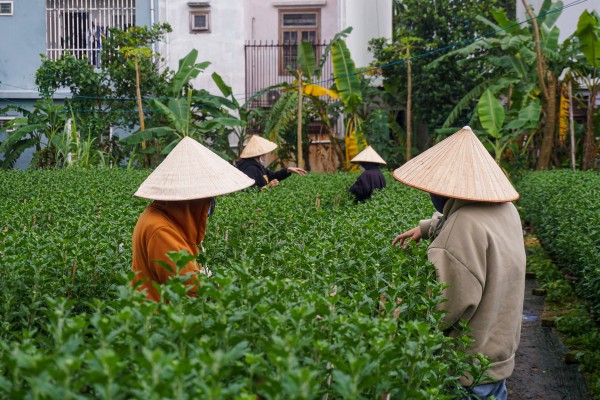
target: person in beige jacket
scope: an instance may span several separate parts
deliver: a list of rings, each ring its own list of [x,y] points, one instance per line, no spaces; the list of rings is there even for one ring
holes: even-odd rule
[[[452,336],[461,334],[460,321],[466,321],[474,342],[468,352],[472,354],[483,353],[492,363],[486,372],[493,380],[474,386],[471,376],[461,376],[461,384],[478,399],[507,399],[506,379],[512,374],[520,338],[525,282],[525,252],[520,217],[513,203],[519,196],[501,170],[468,126],[456,133],[402,166],[393,173],[396,180],[430,193],[436,211],[431,219],[421,221],[418,226],[397,236],[391,243],[407,249],[409,242],[417,242],[421,239],[431,239],[428,251],[428,259],[435,267],[439,281],[448,285],[443,294],[447,300],[438,307],[445,312],[443,321],[445,333]]]

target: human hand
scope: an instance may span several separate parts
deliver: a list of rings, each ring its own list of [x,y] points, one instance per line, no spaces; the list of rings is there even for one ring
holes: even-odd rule
[[[278,185],[279,183],[278,179],[275,179],[271,180],[268,184],[268,186],[273,187]]]
[[[420,227],[418,226],[397,236],[392,242],[392,246],[397,246],[403,249],[408,249],[411,241],[418,243],[422,236]]]
[[[288,167],[287,170],[290,173],[294,173],[298,175],[303,176],[307,173],[306,172],[304,169],[296,167]]]

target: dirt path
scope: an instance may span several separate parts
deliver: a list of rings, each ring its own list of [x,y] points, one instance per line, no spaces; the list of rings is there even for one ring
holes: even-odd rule
[[[591,399],[587,393],[587,386],[583,377],[579,371],[577,365],[569,365],[564,362],[564,354],[567,350],[554,332],[552,328],[541,326],[541,319],[544,303],[543,296],[532,296],[532,290],[535,286],[535,279],[527,279],[525,293],[524,312],[520,345],[516,357],[516,366],[512,376],[506,381],[509,392],[508,400],[586,400]]]

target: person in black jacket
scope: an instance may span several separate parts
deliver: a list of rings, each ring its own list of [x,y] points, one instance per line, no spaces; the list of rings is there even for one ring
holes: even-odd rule
[[[287,178],[293,173],[303,176],[307,173],[303,168],[290,167],[277,171],[271,171],[264,166],[262,158],[264,156],[277,148],[277,144],[272,142],[257,135],[253,135],[249,140],[240,156],[240,160],[235,164],[237,168],[255,181],[254,187],[262,189],[278,185],[279,181]]]
[[[358,163],[363,167],[364,171],[350,188],[349,190],[355,197],[355,202],[361,202],[370,198],[375,189],[381,189],[386,187],[386,182],[385,178],[380,170],[380,165],[385,165],[386,163],[372,147],[370,145],[352,159],[351,162]]]

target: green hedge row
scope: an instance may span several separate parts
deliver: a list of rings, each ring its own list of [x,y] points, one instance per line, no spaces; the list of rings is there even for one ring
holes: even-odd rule
[[[535,232],[546,250],[559,266],[578,278],[576,286],[580,296],[587,300],[596,319],[600,321],[600,175],[596,172],[588,172],[564,170],[529,173],[517,186],[522,198],[519,202],[523,219],[533,225]]]
[[[148,303],[130,287],[131,235],[138,216],[149,201],[131,197],[147,173],[130,171],[65,171],[0,172],[0,398],[79,399],[83,398],[276,399],[352,399],[367,398],[422,399],[456,398],[461,394],[457,378],[470,369],[469,359],[461,350],[468,338],[446,338],[438,328],[441,316],[435,309],[442,297],[431,266],[426,262],[425,243],[409,253],[389,246],[394,235],[409,228],[433,210],[427,195],[395,183],[388,174],[388,187],[367,203],[354,205],[346,190],[357,176],[352,174],[293,176],[268,191],[246,191],[218,198],[214,215],[210,219],[200,259],[215,275],[204,280],[198,299],[185,296],[185,287],[176,279],[164,286],[163,294],[168,303]]]

